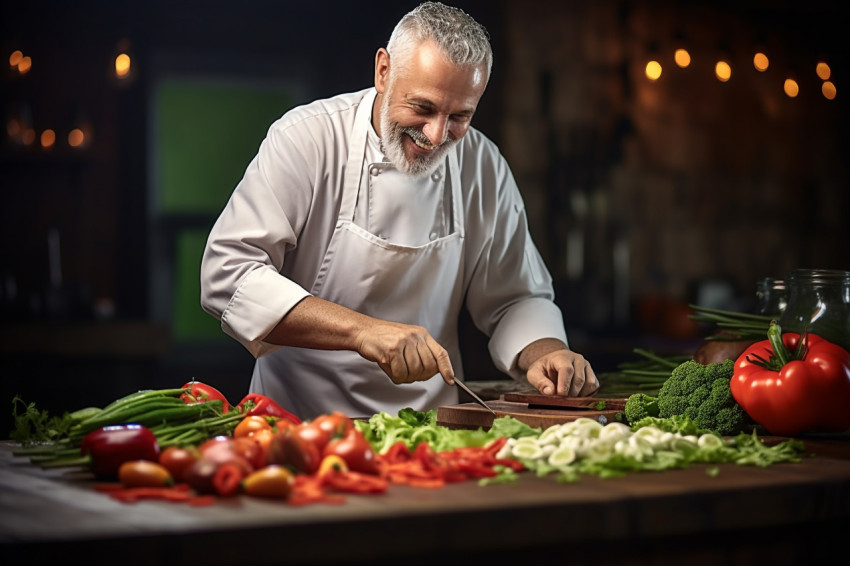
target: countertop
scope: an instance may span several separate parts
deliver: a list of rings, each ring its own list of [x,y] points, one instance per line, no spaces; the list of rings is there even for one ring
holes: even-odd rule
[[[576,483],[560,484],[551,476],[539,478],[525,471],[516,484],[479,486],[476,482],[453,484],[437,490],[392,486],[385,495],[347,496],[345,504],[293,507],[284,502],[245,497],[224,499],[209,508],[157,501],[124,504],[94,490],[95,480],[86,473],[64,469],[44,470],[12,455],[13,443],[0,443],[0,551],[5,558],[14,557],[38,565],[42,560],[80,558],[90,563],[231,565],[238,564],[455,564],[473,560],[515,564],[590,563],[599,564],[730,563],[812,564],[843,550],[850,521],[850,442],[843,438],[806,439],[807,454],[802,461],[761,468],[722,464],[717,475],[707,474],[707,466],[602,479],[585,475]]]

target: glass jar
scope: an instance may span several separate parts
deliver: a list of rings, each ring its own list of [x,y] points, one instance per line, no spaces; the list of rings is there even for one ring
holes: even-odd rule
[[[788,296],[787,287],[784,280],[771,277],[765,277],[757,281],[756,297],[757,299],[756,310],[756,314],[768,316],[779,316],[786,310]]]
[[[786,279],[788,290],[788,302],[784,312],[779,321],[783,331],[801,332],[805,326],[809,333],[815,334],[850,351],[850,271],[823,269],[798,269],[791,272]]]

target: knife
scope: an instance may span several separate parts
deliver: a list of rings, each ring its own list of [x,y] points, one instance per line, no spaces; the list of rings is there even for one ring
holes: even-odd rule
[[[454,379],[455,385],[456,385],[467,393],[480,405],[486,409],[495,416],[498,416],[495,411],[494,411],[475,393],[464,383],[458,379]]]

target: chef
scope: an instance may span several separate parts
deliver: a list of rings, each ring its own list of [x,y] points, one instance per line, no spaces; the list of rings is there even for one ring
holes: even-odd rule
[[[249,391],[268,395],[305,420],[337,410],[354,417],[409,408],[426,410],[459,402],[454,380],[464,379],[458,340],[458,318],[465,307],[477,327],[489,337],[489,351],[496,367],[517,380],[526,380],[543,394],[582,396],[594,393],[600,385],[587,359],[569,349],[561,311],[555,304],[551,277],[529,234],[523,201],[510,169],[496,145],[470,124],[491,73],[492,53],[486,30],[462,10],[427,1],[405,15],[393,30],[387,48],[377,49],[373,87],[296,107],[274,122],[210,233],[201,265],[201,305],[221,322],[222,330],[245,346],[256,359]]]

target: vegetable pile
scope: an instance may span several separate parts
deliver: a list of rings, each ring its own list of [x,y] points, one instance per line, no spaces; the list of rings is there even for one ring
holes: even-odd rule
[[[726,440],[683,415],[665,419],[648,414],[630,427],[617,421],[604,426],[589,418],[541,430],[508,416],[496,418],[490,430],[456,430],[436,424],[436,410],[420,412],[406,407],[394,415],[382,412],[364,420],[356,420],[336,411],[304,422],[262,395],[249,395],[235,406],[209,385],[191,382],[178,389],[143,391],[122,398],[102,409],[88,409],[56,419],[28,405],[25,412],[15,415],[19,447],[14,453],[44,467],[73,466],[89,468],[97,481],[94,488],[126,504],[151,499],[195,505],[208,505],[238,495],[276,499],[294,505],[343,503],[346,494],[384,494],[392,484],[435,490],[448,484],[473,480],[481,484],[516,482],[524,469],[540,475],[559,473],[559,481],[575,481],[583,474],[612,477],[629,472],[661,470],[698,463],[734,463],[763,466],[797,459],[803,444],[790,441],[768,448],[753,433]]]

